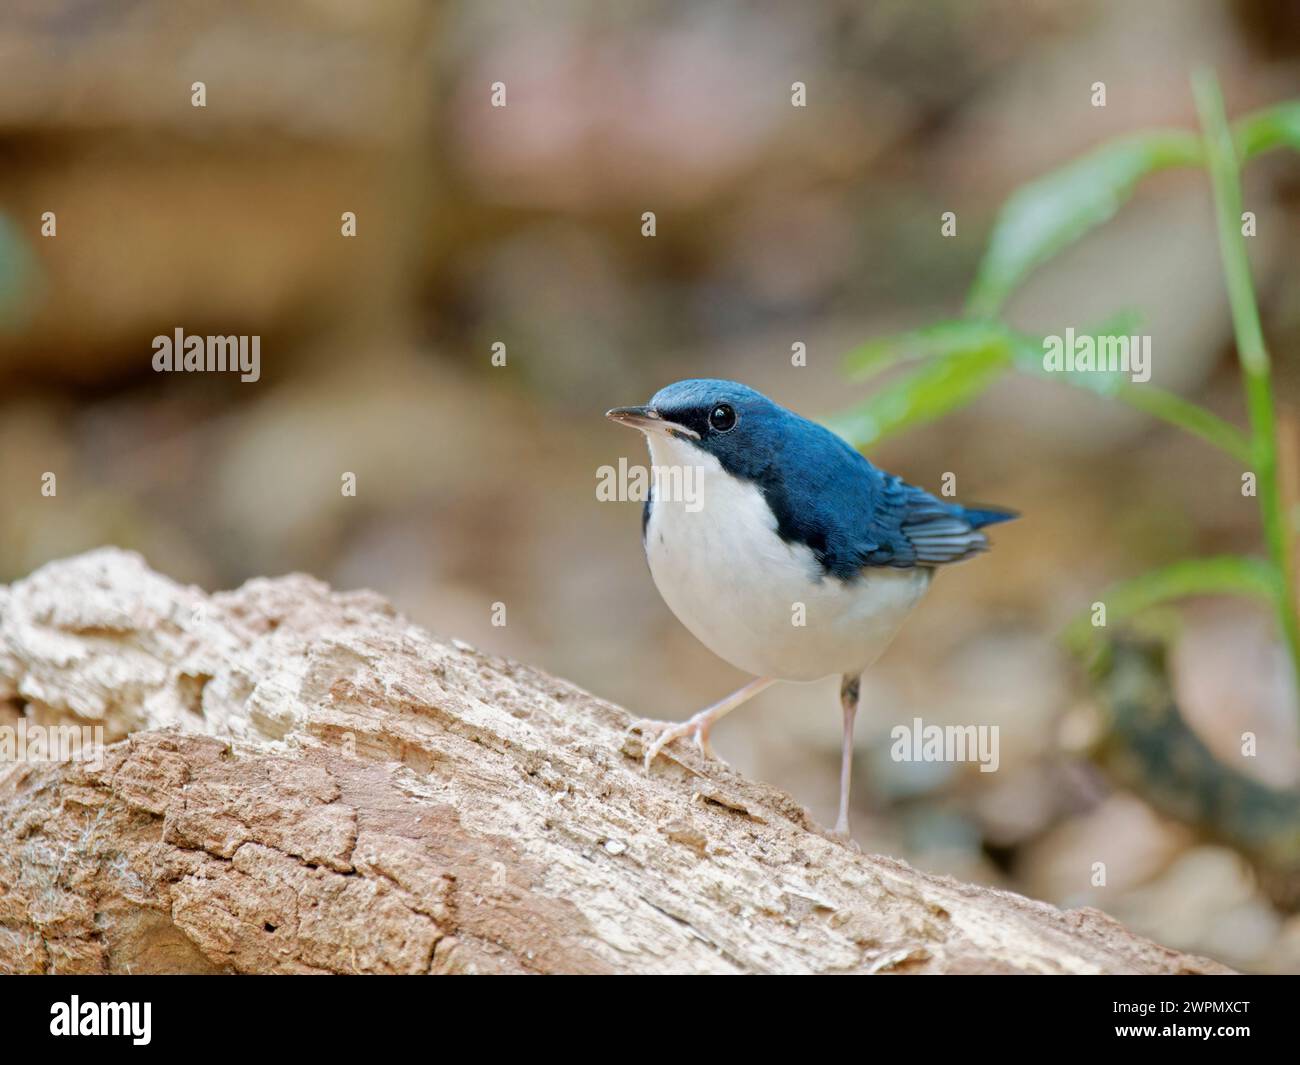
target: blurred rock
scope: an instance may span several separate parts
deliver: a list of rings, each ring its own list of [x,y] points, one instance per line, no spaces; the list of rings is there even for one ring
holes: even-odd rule
[[[1300,787],[1300,721],[1297,717],[1298,700],[1289,659],[1277,638],[1273,613],[1260,605],[1230,600],[1192,610],[1169,659],[1180,712],[1219,760],[1233,769],[1280,789]],[[1245,733],[1254,734],[1254,754],[1243,755]]]
[[[1284,925],[1276,913],[1256,892],[1248,870],[1239,857],[1226,849],[1202,845],[1187,852],[1148,886],[1134,889],[1116,901],[1110,912],[1120,920],[1130,922],[1148,935],[1165,933],[1164,941],[1187,949],[1193,944],[1228,962],[1251,968],[1260,958],[1269,957],[1276,971],[1293,972],[1300,963],[1300,951],[1283,957],[1276,947]]]
[[[1116,793],[1088,812],[1060,823],[1026,848],[1017,868],[1018,879],[1036,897],[1050,899],[1065,907],[1093,906],[1114,914],[1120,901],[1158,874],[1185,849],[1191,838],[1186,830],[1155,815],[1146,804],[1126,793]],[[1104,863],[1105,884],[1093,884],[1098,872],[1094,863]]]

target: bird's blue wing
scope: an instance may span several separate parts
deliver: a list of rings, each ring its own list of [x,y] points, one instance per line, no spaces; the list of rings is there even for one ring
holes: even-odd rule
[[[1013,519],[1015,512],[991,508],[967,508],[955,503],[947,503],[893,475],[881,474],[874,513],[865,535],[863,565],[900,567],[929,566],[963,561],[988,548],[988,539],[981,530],[988,525]]]
[[[772,435],[768,462],[754,476],[776,518],[778,535],[787,542],[803,544],[811,550],[824,572],[851,581],[869,567],[911,568],[959,562],[989,547],[982,527],[1016,517],[1013,512],[987,508],[968,508],[942,500],[874,466],[854,448],[826,428],[785,411]]]

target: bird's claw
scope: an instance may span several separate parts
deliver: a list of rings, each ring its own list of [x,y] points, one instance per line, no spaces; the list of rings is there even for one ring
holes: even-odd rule
[[[842,825],[837,824],[836,828],[826,833],[828,838],[855,853],[862,853],[862,847],[852,836],[847,825]]]
[[[646,740],[657,732],[657,736],[645,748],[644,767],[648,771],[652,763],[665,746],[677,739],[693,736],[698,748],[706,757],[722,761],[712,749],[709,739],[709,733],[712,722],[698,719],[698,715],[684,722],[668,722],[652,720],[637,721],[635,727]]]

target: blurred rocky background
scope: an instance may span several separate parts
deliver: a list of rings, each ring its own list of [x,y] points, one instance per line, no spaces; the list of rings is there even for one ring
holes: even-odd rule
[[[861,340],[957,314],[997,206],[1018,185],[1112,136],[1154,125],[1196,126],[1189,72],[1213,64],[1234,114],[1300,94],[1300,21],[1293,4],[1204,0],[964,0],[742,4],[307,0],[256,2],[13,0],[0,16],[0,582],[98,544],[137,548],[157,570],[212,590],[295,569],[382,592],[419,624],[548,669],[647,716],[681,718],[744,681],[690,637],[661,603],[641,557],[638,504],[596,502],[597,467],[643,456],[639,440],[600,416],[683,376],[737,377],[814,417],[852,404],[840,357]],[[1025,520],[997,531],[994,553],[945,574],[863,686],[855,828],[863,847],[1070,906],[1094,904],[1160,941],[1255,971],[1300,971],[1300,919],[1271,899],[1240,854],[1156,813],[1138,787],[1119,787],[1084,755],[1095,723],[1094,695],[1057,635],[1111,581],[1190,554],[1261,550],[1256,512],[1233,461],[1137,413],[1047,382],[1009,378],[965,411],[881,445],[870,458],[932,490],[952,470],[962,497],[1017,506]],[[1206,176],[1186,169],[1148,181],[1117,219],[1030,279],[1009,313],[1025,329],[1081,328],[1135,306],[1154,342],[1154,381],[1245,421]],[[1247,604],[1206,601],[1185,612],[1172,674],[1185,717],[1212,750],[1231,751],[1246,728],[1259,734],[1258,777],[1278,789],[1300,788],[1296,699],[1267,614]],[[839,716],[835,683],[774,687],[718,730],[718,751],[743,770],[785,787],[829,824],[837,791]],[[1300,313],[1300,160],[1282,153],[1251,165],[1245,195],[1262,222],[1250,249],[1283,402],[1295,406]],[[914,719],[1001,726],[1000,771],[890,761],[888,730]],[[262,336],[262,379],[153,372],[151,338],[174,331]],[[957,212],[958,238],[939,236],[943,211]],[[791,82],[807,83],[808,107],[790,106]],[[1107,107],[1090,106],[1092,82],[1106,82]],[[657,236],[641,236],[641,212],[656,212]],[[339,234],[344,211],[357,213],[357,237]],[[41,236],[42,213],[56,213],[57,237]],[[191,106],[193,82],[206,83],[207,107]],[[507,107],[489,106],[496,81],[506,83]],[[791,366],[793,343],[807,344],[807,367]],[[41,495],[44,473],[57,474],[57,496]]]

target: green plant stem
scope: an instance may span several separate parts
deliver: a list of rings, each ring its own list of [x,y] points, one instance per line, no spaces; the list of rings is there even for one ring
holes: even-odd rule
[[[1219,242],[1250,419],[1258,499],[1268,550],[1280,576],[1277,598],[1278,619],[1290,651],[1296,678],[1300,681],[1300,629],[1296,616],[1295,576],[1287,520],[1277,471],[1277,444],[1269,359],[1263,336],[1244,238],[1241,231],[1242,197],[1238,159],[1217,80],[1212,72],[1199,71],[1192,81],[1214,193]]]

